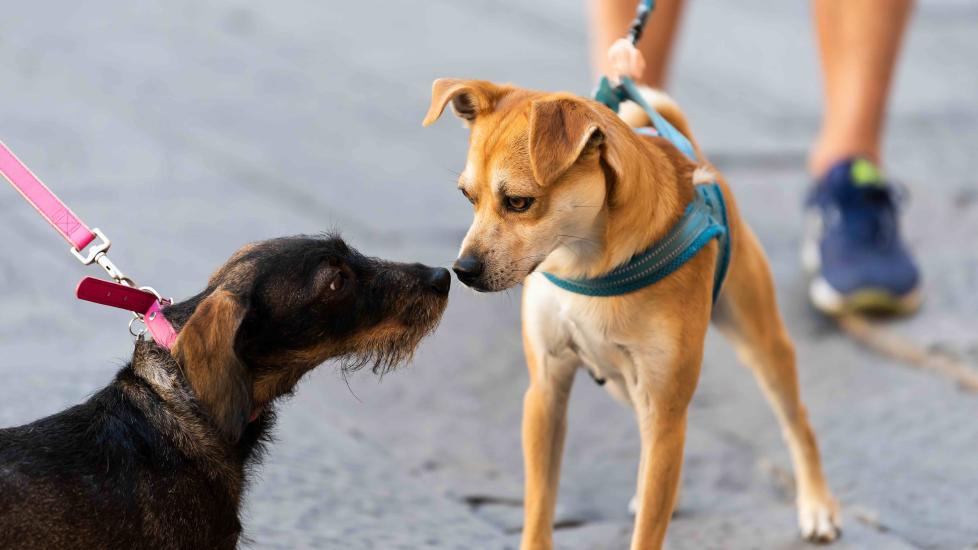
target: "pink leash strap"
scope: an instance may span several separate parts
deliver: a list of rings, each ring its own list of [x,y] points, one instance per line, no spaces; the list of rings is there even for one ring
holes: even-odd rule
[[[0,141],[0,172],[11,184],[48,222],[55,230],[79,252],[84,249],[96,238],[95,234],[55,195]]]
[[[97,263],[117,282],[113,282],[87,277],[80,282],[75,294],[80,299],[133,311],[135,315],[130,324],[130,332],[137,337],[147,330],[158,344],[170,350],[178,335],[164,316],[161,308],[171,302],[163,299],[150,287],[134,288],[136,284],[112,263],[106,255],[112,243],[98,228],[90,229],[15,156],[4,143],[0,142],[0,172],[11,184],[71,245],[71,253],[85,265]],[[133,331],[133,324],[137,321],[142,322],[146,328],[138,333]],[[86,256],[81,253],[91,245]],[[97,237],[101,241],[92,245]]]

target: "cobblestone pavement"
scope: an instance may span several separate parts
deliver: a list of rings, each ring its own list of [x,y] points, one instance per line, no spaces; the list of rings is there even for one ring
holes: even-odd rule
[[[171,0],[150,2],[12,2],[0,20],[0,137],[81,214],[112,236],[114,260],[141,280],[180,298],[198,291],[210,271],[243,241],[337,228],[366,253],[445,265],[451,261],[468,222],[469,208],[454,189],[454,173],[464,162],[465,133],[450,121],[421,130],[432,78],[469,76],[586,93],[592,84],[586,60],[583,2],[498,0],[315,3]],[[807,3],[704,0],[692,3],[675,68],[674,94],[686,108],[704,148],[726,173],[773,263],[785,316],[798,345],[803,392],[823,449],[828,477],[843,505],[845,536],[834,549],[975,548],[978,543],[978,397],[944,378],[864,348],[808,309],[798,259],[804,156],[819,119],[819,87]],[[296,397],[282,406],[277,441],[248,496],[245,525],[253,548],[512,548],[518,543],[522,470],[519,449],[519,411],[525,380],[518,325],[519,291],[483,297],[456,287],[442,328],[424,344],[412,365],[380,380],[365,372],[345,382],[333,366],[325,365],[303,382]],[[881,328],[932,355],[941,353],[978,370],[978,101],[978,7],[969,0],[931,0],[920,4],[900,68],[886,148],[889,169],[911,189],[906,229],[924,267],[927,304],[914,319],[884,324]],[[0,190],[0,350],[0,426],[21,423],[78,402],[108,381],[131,349],[124,315],[69,298],[81,271],[59,240],[12,191]],[[788,461],[774,420],[747,371],[736,365],[729,346],[711,335],[701,383],[691,413],[682,501],[668,536],[670,549],[805,548],[795,535]],[[633,417],[582,376],[573,395],[556,539],[559,548],[627,548],[631,522],[625,507],[633,491],[638,446]]]

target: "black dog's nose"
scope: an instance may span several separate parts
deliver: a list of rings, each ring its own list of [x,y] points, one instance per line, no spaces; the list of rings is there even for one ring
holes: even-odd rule
[[[429,284],[432,289],[439,294],[443,295],[447,295],[450,289],[451,279],[450,272],[444,268],[433,268],[429,277]]]
[[[468,284],[477,279],[484,272],[484,265],[481,260],[473,256],[464,256],[457,259],[453,266],[453,270],[462,282]]]

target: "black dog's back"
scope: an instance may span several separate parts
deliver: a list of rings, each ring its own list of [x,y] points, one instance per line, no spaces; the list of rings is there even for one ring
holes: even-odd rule
[[[24,426],[0,430],[0,548],[193,548],[234,547],[240,528],[236,513],[236,504],[220,476],[209,475],[198,461],[188,457],[174,445],[169,434],[154,424],[123,389],[129,384],[143,384],[127,367],[121,371],[115,382],[82,404]],[[161,401],[151,405],[163,408]]]

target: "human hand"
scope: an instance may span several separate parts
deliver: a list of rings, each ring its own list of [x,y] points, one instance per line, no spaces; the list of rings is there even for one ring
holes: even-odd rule
[[[622,77],[626,76],[636,80],[642,77],[645,67],[645,63],[644,58],[639,50],[634,46],[630,40],[623,38],[613,43],[608,52],[608,58],[611,69],[608,77],[614,85],[619,83]]]

